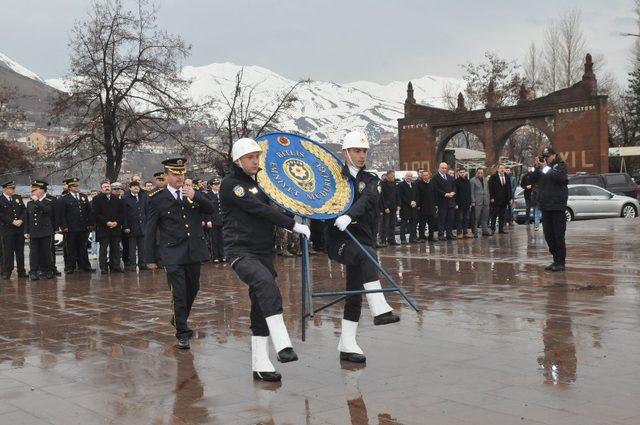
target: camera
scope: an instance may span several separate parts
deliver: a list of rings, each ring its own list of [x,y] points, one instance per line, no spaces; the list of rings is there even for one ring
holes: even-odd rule
[[[542,163],[546,162],[546,157],[545,155],[541,155],[538,157],[538,161],[540,162],[544,162]]]

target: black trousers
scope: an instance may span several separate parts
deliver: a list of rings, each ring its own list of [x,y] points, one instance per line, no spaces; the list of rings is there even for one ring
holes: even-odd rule
[[[50,260],[49,262],[51,271],[56,273],[58,272],[56,263],[57,259],[56,252],[55,243],[55,239],[53,235],[50,238],[50,245],[49,249],[50,255]],[[64,245],[63,243],[63,247],[64,249]]]
[[[277,274],[274,267],[274,256],[271,254],[260,256],[247,255],[234,258],[231,264],[233,269],[240,279],[243,282],[249,286],[249,293],[251,304],[250,320],[251,320],[250,328],[254,336],[269,336],[269,330],[265,318],[278,314],[283,313],[282,302],[282,297],[275,280]]]
[[[107,270],[108,268],[115,269],[120,269],[121,267],[120,260],[121,262],[120,245],[121,240],[120,236],[106,236],[108,237],[103,237],[98,240],[99,244],[99,265],[101,270]],[[107,250],[108,252],[108,260],[107,257]]]
[[[126,263],[126,267],[135,268],[136,264],[136,259],[138,267],[145,268],[143,247],[144,245],[144,235],[139,236],[129,236],[123,245],[126,244],[128,247],[128,258]]]
[[[211,258],[221,260],[225,257],[224,251],[223,236],[223,230],[222,226],[218,225],[214,225],[210,230]]]
[[[14,265],[14,257],[16,262],[18,273],[24,274],[25,270],[24,257],[24,249],[25,241],[24,236],[21,232],[16,234],[7,234],[2,237],[2,273],[9,274],[13,271]]]
[[[400,237],[401,242],[406,240],[406,234],[409,233],[409,240],[413,242],[417,239],[417,231],[416,227],[417,223],[417,215],[415,209],[412,209],[408,211],[401,212]]]
[[[542,220],[544,236],[555,264],[564,265],[566,260],[566,250],[565,237],[567,221],[566,220],[565,212],[560,210],[542,210]]]
[[[346,266],[346,291],[363,290],[363,284],[379,280],[378,269],[372,265],[370,261],[362,251],[357,247],[353,241],[350,240],[330,245],[328,253],[329,257],[337,262]],[[361,313],[362,295],[346,296],[343,317],[344,319],[358,323]],[[369,254],[376,258],[376,252],[372,247],[363,245]]]
[[[454,219],[455,207],[447,205],[440,205],[438,211],[438,236],[441,238],[445,236],[445,231],[447,237],[453,236],[453,223]]]
[[[30,252],[29,259],[30,257],[30,273],[35,274],[44,275],[52,273],[51,254],[52,236],[44,236],[46,237],[30,238],[29,244]]]
[[[197,262],[181,265],[165,265],[169,287],[172,297],[173,321],[176,330],[175,334],[177,338],[184,336],[192,337],[193,332],[188,326],[187,322],[195,299],[200,287],[200,273],[201,263]]]
[[[128,236],[127,234],[123,232],[122,236],[120,238],[122,245],[121,258],[124,264],[128,264],[129,260],[129,251]]]
[[[507,204],[498,204],[492,203],[490,209],[490,227],[493,232],[496,228],[496,221],[498,221],[499,231],[503,231],[505,222]]]
[[[433,239],[435,230],[437,226],[437,217],[433,214],[428,215],[420,215],[418,221],[418,237],[422,239],[426,238],[425,234],[427,231],[429,239]]]
[[[87,270],[91,269],[91,266],[89,262],[87,247],[88,237],[88,231],[82,231],[80,232],[68,232],[65,236],[65,247],[66,251],[65,262],[65,271],[73,271],[76,267],[80,269]]]
[[[383,212],[380,222],[380,241],[383,242],[389,242],[387,243],[395,242],[395,228],[397,219],[396,216],[396,210],[391,208],[389,213]]]

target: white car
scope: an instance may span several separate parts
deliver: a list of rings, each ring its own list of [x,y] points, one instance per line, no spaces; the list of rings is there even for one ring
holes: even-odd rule
[[[568,221],[583,219],[614,217],[634,218],[638,216],[640,209],[640,205],[637,199],[622,195],[617,195],[598,186],[587,184],[568,184],[569,196],[565,213]],[[521,189],[516,191],[513,212],[515,221],[520,224],[525,223],[526,211],[524,196],[524,191]],[[530,216],[533,217],[533,211]]]

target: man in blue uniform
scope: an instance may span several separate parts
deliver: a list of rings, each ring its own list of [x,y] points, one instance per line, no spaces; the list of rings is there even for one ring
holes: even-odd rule
[[[52,279],[53,274],[51,248],[54,231],[52,215],[54,214],[54,202],[55,198],[48,197],[46,193],[47,183],[39,180],[34,180],[31,186],[31,200],[27,205],[27,218],[25,222],[24,234],[25,238],[29,239],[30,257],[30,270],[29,274],[31,280],[37,280],[43,278]]]
[[[355,190],[354,202],[346,213],[336,219],[333,226],[329,227],[329,242],[328,253],[330,258],[346,266],[346,290],[370,290],[381,289],[378,271],[362,251],[344,232],[348,227],[350,231],[375,259],[375,223],[378,206],[378,196],[381,190],[379,180],[376,175],[365,170],[365,165],[369,143],[365,135],[357,130],[347,134],[343,140],[342,151],[345,164],[341,173],[354,182]],[[343,316],[341,337],[338,346],[341,360],[357,363],[364,363],[366,358],[356,341],[357,326],[360,318],[362,297],[359,295],[346,297]],[[367,293],[366,297],[375,325],[382,325],[396,322],[400,320],[386,301],[383,293]]]
[[[72,274],[77,267],[82,270],[89,272],[96,271],[90,266],[88,255],[87,244],[89,232],[92,226],[92,219],[91,204],[87,195],[80,193],[78,185],[80,180],[74,177],[63,180],[68,188],[68,192],[57,200],[57,204],[60,214],[60,220],[62,231],[65,236],[66,255],[67,259],[65,266],[65,274]]]
[[[220,198],[223,218],[224,250],[231,262],[231,266],[241,280],[249,286],[249,295],[251,300],[252,368],[254,379],[268,381],[281,381],[281,376],[275,369],[269,359],[268,350],[268,340],[270,335],[279,362],[297,361],[298,357],[294,351],[283,318],[282,298],[275,280],[277,274],[274,267],[274,225],[310,237],[310,232],[308,226],[297,223],[290,217],[272,207],[267,197],[259,187],[256,181],[256,175],[259,171],[260,146],[253,139],[243,138],[235,142],[232,148],[232,159],[234,163],[230,174],[224,177],[221,185]]]
[[[9,181],[2,184],[3,192],[0,198],[0,234],[2,238],[2,278],[6,280],[9,280],[14,267],[14,257],[17,265],[18,277],[28,277],[25,270],[24,257],[24,223],[26,219],[26,208],[22,200],[21,196],[15,194],[16,185],[14,181]]]
[[[158,231],[160,250],[159,255],[166,270],[167,278],[172,296],[173,316],[170,323],[176,328],[177,348],[190,349],[189,339],[194,333],[188,326],[188,318],[199,288],[201,262],[208,258],[206,242],[201,223],[202,214],[212,214],[213,206],[206,197],[191,187],[183,187],[186,173],[186,158],[173,158],[162,162],[165,168],[165,179],[167,184],[164,189],[150,193],[148,197],[148,212],[145,235],[155,235]],[[144,238],[144,252],[148,269],[157,269],[157,265],[154,250],[155,238]]]

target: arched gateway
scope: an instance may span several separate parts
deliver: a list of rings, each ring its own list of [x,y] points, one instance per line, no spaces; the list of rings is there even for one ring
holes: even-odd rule
[[[467,111],[461,93],[458,98],[458,108],[453,111],[416,104],[411,83],[409,83],[405,103],[405,116],[398,120],[400,165],[401,169],[416,170],[422,168],[435,171],[436,164],[442,160],[446,145],[452,136],[462,131],[468,131],[478,136],[484,147],[487,165],[497,164],[499,154],[509,136],[520,127],[530,125],[542,131],[550,140],[555,150],[561,154],[568,164],[570,172],[583,171],[599,173],[608,172],[608,134],[607,119],[608,115],[607,96],[597,95],[597,81],[594,73],[591,55],[587,55],[584,74],[581,81],[570,87],[533,100],[527,100],[527,91],[522,87],[517,106],[496,107],[493,83],[488,86],[486,109]]]

